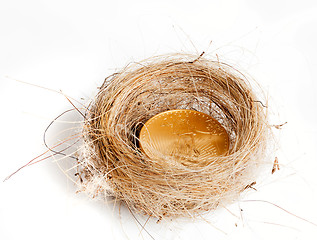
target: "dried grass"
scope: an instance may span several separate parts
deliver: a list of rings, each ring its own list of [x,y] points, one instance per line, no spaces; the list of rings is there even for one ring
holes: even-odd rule
[[[85,147],[80,160],[82,170],[83,188],[92,194],[100,193],[112,196],[117,200],[123,202],[133,211],[155,217],[192,217],[234,201],[256,177],[264,156],[267,142],[268,128],[266,117],[266,109],[256,96],[254,89],[244,75],[227,64],[206,59],[202,56],[182,55],[178,54],[152,58],[139,63],[130,64],[121,71],[107,78],[95,99],[90,105],[86,115],[86,120],[84,125]],[[174,161],[171,156],[165,156],[163,161],[159,161],[150,158],[139,149],[138,135],[142,126],[148,119],[161,112],[173,109],[190,109],[205,113],[218,120],[229,134],[230,142],[229,153],[225,156],[205,158],[198,162],[189,165]]]

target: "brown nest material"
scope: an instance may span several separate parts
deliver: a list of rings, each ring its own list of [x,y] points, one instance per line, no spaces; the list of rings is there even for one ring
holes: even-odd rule
[[[84,125],[85,146],[80,163],[83,167],[82,176],[84,180],[83,187],[92,194],[103,193],[125,203],[131,210],[158,218],[183,216],[192,217],[233,201],[238,197],[255,178],[264,156],[268,126],[266,120],[266,110],[255,94],[249,82],[244,75],[227,64],[206,59],[201,56],[181,55],[171,55],[158,57],[138,63],[130,64],[121,71],[112,75],[106,79],[94,101],[90,104]],[[161,162],[150,158],[139,149],[138,136],[141,128],[147,120],[159,113],[174,109],[186,109],[195,110],[209,115],[218,120],[228,133],[230,141],[229,152],[226,156],[205,158],[188,164],[177,163],[170,155]]]

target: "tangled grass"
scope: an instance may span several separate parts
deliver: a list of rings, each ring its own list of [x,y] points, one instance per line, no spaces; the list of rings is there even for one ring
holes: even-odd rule
[[[119,72],[108,77],[100,88],[99,93],[89,106],[86,115],[86,120],[83,127],[85,148],[80,159],[80,164],[82,168],[83,188],[93,194],[101,193],[113,197],[117,200],[123,202],[132,210],[136,212],[159,218],[166,217],[192,217],[234,201],[256,177],[264,157],[267,143],[268,127],[265,108],[247,78],[236,69],[224,63],[206,59],[202,56],[182,55],[178,54],[158,57],[136,63],[130,64]],[[229,151],[226,155],[214,157],[203,157],[198,161],[193,161],[191,165],[175,161],[172,156],[165,156],[163,161],[149,158],[139,147],[139,134],[142,127],[147,120],[159,113],[174,109],[186,109],[193,110],[207,114],[218,121],[226,130],[229,136]]]

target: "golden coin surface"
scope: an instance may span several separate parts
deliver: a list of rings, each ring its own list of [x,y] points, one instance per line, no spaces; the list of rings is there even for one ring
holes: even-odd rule
[[[165,156],[170,156],[177,160],[184,161],[188,160],[194,162],[211,157],[225,155],[229,149],[229,138],[226,131],[219,122],[207,114],[192,110],[179,109],[181,110],[171,110],[160,113],[149,119],[141,129],[139,137],[140,147],[147,156],[151,158],[160,159]]]

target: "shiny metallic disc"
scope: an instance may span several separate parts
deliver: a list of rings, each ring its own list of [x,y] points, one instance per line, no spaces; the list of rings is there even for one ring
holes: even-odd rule
[[[185,161],[198,162],[202,159],[224,155],[229,151],[229,138],[226,131],[219,122],[207,114],[191,110],[179,109],[181,110],[172,110],[160,113],[156,115],[147,121],[142,128],[139,135],[140,147],[149,158],[161,159],[165,157],[172,157],[181,161]]]

